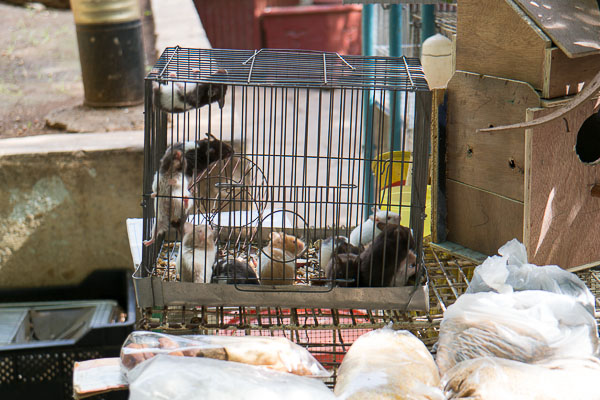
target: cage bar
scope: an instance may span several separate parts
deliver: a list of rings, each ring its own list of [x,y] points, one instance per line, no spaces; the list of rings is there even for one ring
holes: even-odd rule
[[[142,262],[134,276],[139,307],[277,307],[325,309],[372,309],[427,310],[429,297],[422,242],[428,166],[431,97],[418,59],[399,57],[367,57],[315,51],[192,49],[177,47],[167,48],[146,79],[143,203],[143,238],[154,243],[143,247]],[[373,238],[357,244],[360,262],[350,252],[338,254],[352,261],[343,262],[334,256],[330,269],[323,260],[328,238],[343,236],[352,240],[352,232]],[[373,223],[368,226],[369,211],[378,207],[377,220],[388,219],[387,226],[395,225],[380,236]],[[368,129],[373,134],[366,149],[363,140]],[[366,97],[374,99],[367,111],[364,106]],[[165,165],[179,165],[180,170],[170,171]],[[365,113],[372,115],[366,127],[363,122]],[[232,275],[221,275],[221,270],[234,271]],[[279,237],[287,246],[275,245]],[[364,196],[368,191],[375,194],[372,199]],[[390,114],[390,105],[400,112]],[[400,147],[402,156],[392,152]]]

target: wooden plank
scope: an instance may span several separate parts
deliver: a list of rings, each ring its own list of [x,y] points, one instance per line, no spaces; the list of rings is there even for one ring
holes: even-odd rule
[[[481,253],[472,250],[465,247],[449,241],[446,241],[441,243],[430,243],[430,246],[434,249],[442,251],[465,259],[480,264],[484,262],[487,256]]]
[[[513,238],[523,241],[523,203],[449,179],[446,182],[448,205],[448,216],[447,220],[448,234],[447,240],[486,255],[497,254],[497,249]]]
[[[448,113],[446,154],[447,158],[447,178],[461,182],[520,201],[524,199],[524,130],[489,134],[477,133],[478,129],[521,122],[525,119],[526,109],[532,107],[539,107],[540,103],[539,96],[531,86],[523,82],[479,75],[461,71],[457,71],[448,84]]]
[[[431,224],[431,241],[437,243],[445,241],[446,233],[446,199],[445,190],[446,160],[445,156],[446,146],[446,118],[447,103],[444,89],[434,89],[432,103],[433,103],[431,128],[431,207],[432,211]]]
[[[574,59],[570,58],[559,48],[554,47],[546,50],[546,63],[549,67],[544,80],[544,86],[542,92],[542,97],[547,98],[553,98],[577,94],[581,90],[580,86],[591,81],[600,69],[600,55],[591,55],[584,57]]]
[[[595,77],[588,82],[583,89],[578,94],[571,98],[566,100],[561,99],[551,102],[545,101],[541,102],[544,107],[553,107],[559,104],[561,107],[553,110],[551,113],[547,113],[540,117],[533,120],[508,125],[504,125],[487,128],[479,129],[479,132],[484,133],[496,132],[503,131],[520,130],[528,128],[538,127],[549,123],[561,118],[566,114],[578,108],[592,98],[595,98],[600,91],[600,70]]]
[[[525,214],[525,242],[530,262],[540,265],[553,264],[568,268],[590,263],[597,263],[600,259],[600,247],[597,242],[600,237],[600,199],[592,196],[590,190],[596,182],[600,182],[600,165],[588,165],[580,162],[574,150],[578,131],[585,120],[593,113],[598,98],[592,98],[582,105],[547,124],[531,128],[526,131],[527,139],[527,180]],[[532,109],[529,118],[538,118],[552,113],[553,109]]]
[[[420,91],[415,93],[415,118],[413,152],[413,166],[411,200],[410,227],[413,231],[414,238],[417,244],[417,254],[421,254],[425,215],[429,161],[429,155],[431,131],[432,95],[431,91]]]
[[[571,58],[600,53],[600,11],[596,0],[535,0],[514,0],[539,27],[553,40],[555,44]]]
[[[543,69],[545,61],[545,49],[551,46],[551,41],[520,8],[510,0],[461,0],[457,13],[456,70],[460,70],[524,81],[529,83],[537,89],[542,91],[543,83]]]

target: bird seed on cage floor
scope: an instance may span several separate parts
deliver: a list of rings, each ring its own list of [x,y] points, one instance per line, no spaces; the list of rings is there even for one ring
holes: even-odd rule
[[[153,271],[153,276],[161,277],[164,281],[180,281],[176,271],[176,258],[179,251],[179,242],[167,242],[162,245],[157,261],[156,267]]]
[[[296,259],[296,279],[294,284],[299,285],[308,285],[317,284],[322,285],[322,281],[326,278],[318,262],[318,251],[313,244],[308,248],[303,258]],[[161,277],[165,281],[179,281],[180,278],[176,270],[176,261],[179,254],[179,250],[180,242],[165,242],[162,247],[157,260],[156,267],[153,272],[153,276]],[[218,253],[218,259],[234,259],[239,258],[251,260],[258,260],[260,257],[260,248],[251,245],[249,251],[237,251],[233,249],[225,249],[221,248]]]

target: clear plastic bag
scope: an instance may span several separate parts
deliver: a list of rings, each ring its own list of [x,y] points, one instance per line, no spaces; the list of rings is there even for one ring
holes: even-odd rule
[[[204,358],[178,357],[163,355],[159,355],[138,365],[127,373],[129,382],[130,400],[192,400],[196,399],[209,400],[217,399],[222,400],[308,400],[335,400],[335,397],[322,381],[241,363]]]
[[[600,391],[596,388],[600,379],[600,363],[597,358],[573,359],[557,359],[537,364],[528,364],[515,361],[497,358],[481,358],[462,362],[447,372],[443,377],[442,381],[447,399],[492,400],[538,400],[600,400]]]
[[[533,290],[503,294],[488,292],[463,295],[445,311],[440,330],[436,361],[442,375],[459,362],[480,357],[492,356],[524,362],[533,362],[556,357],[588,357],[596,354],[598,350],[598,335],[596,321],[577,300],[572,297],[543,291]]]
[[[430,400],[444,400],[444,395],[439,387],[440,379],[437,367],[431,355],[423,343],[408,331],[395,331],[387,327],[363,334],[354,342],[346,354],[338,371],[337,382],[334,390],[339,400],[373,400],[377,399]]]
[[[127,371],[138,364],[159,354],[166,354],[175,356],[200,357],[231,361],[267,367],[274,370],[301,375],[319,377],[328,377],[332,375],[305,349],[283,337],[243,336],[226,336],[204,335],[177,336],[145,331],[137,331],[130,334],[124,343],[121,352],[121,364]]]
[[[467,293],[489,292],[508,293],[513,291],[540,290],[567,295],[575,298],[594,316],[595,310],[595,300],[594,296],[584,283],[574,274],[564,270],[555,265],[539,266],[527,263],[527,255],[525,246],[516,239],[512,239],[498,250],[499,256],[488,257],[483,264],[476,268]]]

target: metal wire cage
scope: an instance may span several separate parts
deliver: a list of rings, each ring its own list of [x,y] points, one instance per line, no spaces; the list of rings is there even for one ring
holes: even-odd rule
[[[134,275],[138,304],[141,308],[173,306],[230,306],[401,309],[428,309],[427,277],[423,262],[423,239],[428,162],[431,96],[418,59],[351,56],[312,51],[191,49],[176,47],[166,49],[146,79],[143,202],[143,236],[145,240],[141,265]]]

